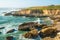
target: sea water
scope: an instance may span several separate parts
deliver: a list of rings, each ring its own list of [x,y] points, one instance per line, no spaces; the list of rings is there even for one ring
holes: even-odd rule
[[[10,11],[13,11],[18,9],[19,10],[18,8],[0,8],[0,27],[5,27],[4,29],[0,29],[0,32],[3,32],[0,34],[0,40],[6,40],[6,38],[7,36],[13,36],[14,37],[14,40],[43,40],[39,36],[36,39],[28,39],[28,38],[24,38],[22,35],[23,34],[25,33],[25,31],[18,31],[18,27],[21,24],[25,22],[34,22],[34,21],[38,21],[40,19],[35,17],[25,17],[25,16],[4,16],[4,13],[3,12],[10,12]],[[9,30],[14,29],[17,31],[12,33],[5,33],[10,30]],[[41,21],[42,24],[42,20],[39,21],[40,22]],[[41,19],[41,18],[40,18]],[[45,19],[44,20],[45,20]]]
[[[27,17],[27,18],[23,16],[22,17],[18,16],[20,17],[14,16],[4,16],[4,13],[11,12],[9,11],[14,11],[18,9],[19,10],[18,8],[0,8],[0,27],[6,27],[4,29],[0,29],[0,32],[2,32],[0,35],[0,40],[6,40],[6,37],[9,36],[13,36],[14,38],[14,40],[35,40],[33,39],[28,39],[23,37],[22,34],[26,32],[22,31],[18,31],[18,26],[23,23],[25,22],[29,22],[34,21],[37,19],[35,18]],[[12,29],[15,29],[16,31],[17,32],[9,33],[5,33],[8,31]]]

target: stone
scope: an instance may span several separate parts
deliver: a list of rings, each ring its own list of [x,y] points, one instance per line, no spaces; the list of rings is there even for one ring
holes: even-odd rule
[[[33,29],[39,29],[39,30],[44,26],[48,26],[44,24],[39,24],[36,22],[27,22],[29,23],[24,23],[20,25],[19,24],[18,30],[27,31],[31,31],[31,27]]]
[[[11,33],[17,30],[13,29],[12,29],[10,30],[6,33]]]
[[[6,27],[0,27],[0,29],[4,29]]]
[[[28,32],[23,35],[25,38],[36,38],[38,35],[38,30],[36,29],[33,30]]]
[[[5,38],[7,39],[5,40],[13,40],[13,36],[9,36]]]
[[[49,28],[45,28],[39,31],[41,32],[38,34],[42,37],[48,36],[52,34],[57,32],[57,28],[55,27],[47,27]]]
[[[24,23],[20,25],[19,24],[18,30],[29,31],[32,29],[30,28],[35,28],[35,27],[37,23],[35,22],[27,22],[29,23]]]

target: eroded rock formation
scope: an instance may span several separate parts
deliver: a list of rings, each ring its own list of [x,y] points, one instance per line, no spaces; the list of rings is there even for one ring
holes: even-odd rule
[[[43,27],[48,25],[43,24],[39,24],[36,22],[27,22],[29,23],[24,23],[20,25],[19,24],[18,30],[27,31],[31,31],[29,30],[36,29],[43,28]]]
[[[57,33],[57,28],[55,27],[47,27],[49,28],[45,28],[41,30],[40,31],[39,35],[42,37],[50,36],[51,35],[55,33]]]
[[[36,38],[38,35],[38,30],[36,29],[33,30],[28,32],[23,35],[25,38]]]

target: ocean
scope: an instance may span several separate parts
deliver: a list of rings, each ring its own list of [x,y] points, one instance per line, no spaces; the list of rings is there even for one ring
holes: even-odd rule
[[[0,32],[2,32],[0,35],[0,40],[6,40],[6,37],[9,36],[14,36],[16,38],[13,40],[34,40],[32,39],[26,39],[22,37],[22,34],[25,32],[19,31],[18,30],[18,26],[23,23],[26,22],[35,21],[37,19],[35,18],[27,17],[27,18],[23,16],[19,17],[21,16],[16,17],[18,16],[4,16],[4,13],[7,12],[19,10],[18,8],[0,8],[0,27],[6,27],[4,29],[0,29]],[[12,29],[15,29],[17,31],[13,33],[9,33],[7,34],[6,32]]]
[[[0,8],[0,27],[6,27],[4,29],[0,29],[0,32],[2,32],[0,35],[0,40],[6,40],[6,37],[9,36],[13,36],[15,38],[12,40],[43,40],[39,37],[35,39],[31,39],[25,38],[21,35],[25,33],[25,31],[18,31],[18,26],[23,23],[25,22],[29,22],[38,21],[39,18],[34,17],[30,17],[20,16],[4,16],[4,12],[8,12],[12,11],[21,10],[18,8]],[[16,31],[12,33],[5,33],[8,31],[12,29],[15,29]],[[40,21],[41,21],[42,24],[42,21],[43,17]],[[44,18],[44,20],[45,20],[45,19]],[[47,24],[48,24],[48,23],[47,22]]]

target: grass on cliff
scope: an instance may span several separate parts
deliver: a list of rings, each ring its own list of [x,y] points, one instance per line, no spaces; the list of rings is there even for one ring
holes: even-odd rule
[[[38,6],[26,8],[30,10],[37,9],[44,10],[45,9],[49,9],[47,10],[52,9],[60,9],[60,5],[51,5],[47,6]]]

